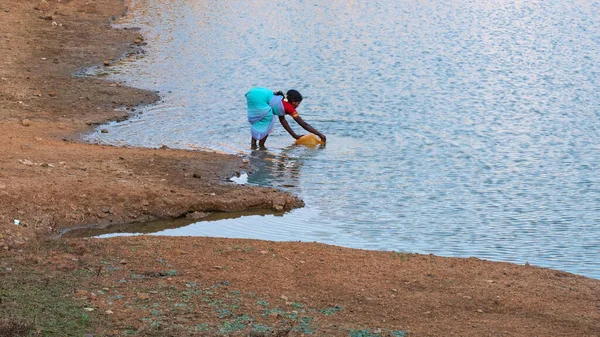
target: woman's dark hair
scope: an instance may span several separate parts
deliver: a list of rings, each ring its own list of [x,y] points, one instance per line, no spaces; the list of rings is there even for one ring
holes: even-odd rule
[[[283,96],[285,97],[284,93],[282,92],[284,91],[279,90],[273,93],[275,96]]]
[[[288,102],[301,102],[303,99],[302,95],[296,90],[292,89],[291,89],[289,90],[288,90],[286,95]]]

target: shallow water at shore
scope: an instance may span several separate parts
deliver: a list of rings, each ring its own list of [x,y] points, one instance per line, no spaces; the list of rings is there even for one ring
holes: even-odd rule
[[[532,264],[600,278],[600,169],[599,144],[600,3],[592,2],[553,3],[545,1],[518,2],[466,1],[333,2],[325,4],[315,1],[275,2],[129,0],[130,13],[121,24],[140,27],[147,43],[145,57],[126,61],[110,70],[110,76],[133,86],[161,91],[163,102],[146,108],[128,121],[101,126],[110,132],[89,134],[86,139],[101,143],[214,150],[247,156],[257,170],[247,178],[250,184],[281,188],[302,196],[307,206],[282,216],[267,215],[201,222],[155,233],[159,235],[189,235],[313,241],[366,249],[394,250]],[[268,140],[268,151],[251,151],[245,111],[244,92],[256,85],[285,90],[294,87],[306,96],[299,110],[304,119],[328,136],[328,145],[313,149],[296,146],[279,124]]]

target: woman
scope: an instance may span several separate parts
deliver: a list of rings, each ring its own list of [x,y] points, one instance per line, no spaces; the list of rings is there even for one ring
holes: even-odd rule
[[[299,92],[293,89],[288,91],[286,95],[288,99],[284,100],[283,92],[279,91],[275,93],[266,88],[256,87],[247,92],[245,96],[247,101],[248,119],[251,125],[251,136],[252,134],[251,146],[253,149],[257,147],[257,140],[260,147],[264,148],[268,135],[274,130],[275,115],[278,116],[280,122],[284,128],[293,138],[298,139],[303,136],[295,133],[286,120],[285,115],[288,114],[305,130],[319,136],[322,142],[326,143],[326,137],[307,123],[301,118],[296,110],[303,98]]]

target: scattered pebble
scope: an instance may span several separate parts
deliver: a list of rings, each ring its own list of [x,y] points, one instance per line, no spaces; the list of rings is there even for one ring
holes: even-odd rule
[[[146,300],[150,298],[150,295],[146,293],[138,293],[137,295],[138,299],[142,300]]]

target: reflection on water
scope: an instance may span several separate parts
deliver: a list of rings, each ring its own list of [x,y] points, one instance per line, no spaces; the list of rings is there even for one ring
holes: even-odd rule
[[[111,76],[131,85],[160,91],[163,101],[128,121],[104,126],[110,133],[93,132],[86,138],[95,142],[155,147],[206,148],[247,156],[256,168],[247,183],[285,189],[305,199],[306,207],[280,217],[266,215],[204,222],[158,233],[162,235],[204,235],[246,237],[274,240],[313,240],[345,246],[465,256],[539,265],[600,278],[600,159],[598,155],[600,140],[600,3],[576,0],[571,2],[466,0],[446,1],[244,1],[129,0],[131,13],[122,24],[140,26],[148,44],[145,57],[114,68]],[[328,136],[327,147],[314,149],[290,145],[294,142],[279,124],[267,142],[268,151],[258,152],[249,149],[249,127],[246,119],[244,93],[255,85],[284,90],[296,88],[306,97],[298,110],[304,119]]]
[[[127,224],[111,225],[104,227],[90,226],[78,228],[69,228],[58,235],[63,238],[86,237],[96,237],[111,236],[129,234],[142,234],[155,233],[167,230],[176,230],[190,225],[200,221],[205,222],[218,222],[222,220],[227,220],[234,219],[246,216],[266,216],[271,215],[276,216],[272,211],[254,211],[252,212],[222,212],[195,214],[195,217],[189,217],[171,220],[159,220],[144,222],[136,222]]]
[[[270,186],[290,189],[294,192],[301,192],[293,189],[300,187],[300,181],[303,163],[310,160],[319,153],[318,151],[326,146],[309,147],[298,145],[290,145],[277,152],[273,152],[265,150],[251,150],[248,156],[250,166],[253,168],[251,173],[248,178],[248,183],[260,186]]]

